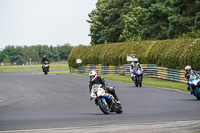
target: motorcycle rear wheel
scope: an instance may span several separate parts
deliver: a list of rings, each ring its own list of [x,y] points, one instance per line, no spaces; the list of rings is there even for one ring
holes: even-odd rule
[[[117,114],[121,114],[123,112],[121,104],[117,106],[119,107],[118,108],[116,112]]]

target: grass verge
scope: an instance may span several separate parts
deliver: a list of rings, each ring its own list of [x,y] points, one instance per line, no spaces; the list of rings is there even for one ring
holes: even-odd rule
[[[49,73],[52,74],[63,75],[70,74],[70,71],[54,71]]]
[[[39,65],[26,65],[22,66],[24,65],[12,66],[0,66],[0,71],[18,71],[33,70],[42,70],[42,66],[41,64]],[[58,70],[69,69],[68,63],[66,62],[52,62],[50,65],[50,70]]]
[[[51,71],[47,74],[52,74],[61,75],[65,75],[70,74],[70,71]],[[42,72],[35,72],[37,73],[33,73],[36,74],[45,74]]]
[[[179,82],[171,81],[160,79],[154,78],[144,77],[143,80],[142,84],[144,85],[153,86],[165,88],[168,88],[175,89],[187,92],[187,85],[185,83]],[[123,82],[129,83],[133,83],[134,86],[134,82],[131,80],[130,76],[116,75],[101,75],[99,76],[103,76],[105,80],[111,80]],[[79,75],[88,76],[88,74],[87,74],[81,74]]]
[[[185,83],[169,81],[155,78],[150,78],[144,77],[143,81],[143,85],[153,86],[167,88],[175,89],[183,91],[187,91]],[[41,65],[27,65],[25,66],[0,66],[0,71],[17,71],[34,70],[42,70]],[[58,70],[69,69],[67,62],[57,62],[55,63],[51,63],[50,65],[50,69],[51,72],[48,74],[70,74],[70,72],[68,71],[51,71],[52,70]],[[107,80],[111,80],[123,82],[129,83],[133,83],[134,86],[134,84],[132,80],[131,80],[130,76],[116,75],[99,75],[102,76]],[[87,76],[89,75],[85,73],[83,74],[78,74],[80,75]],[[35,74],[44,74],[41,72],[37,73]]]

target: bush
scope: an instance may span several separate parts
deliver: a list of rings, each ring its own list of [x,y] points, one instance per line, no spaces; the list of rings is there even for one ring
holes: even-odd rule
[[[124,64],[131,63],[126,61],[126,59],[127,55],[132,54],[136,54],[136,56],[141,64],[156,64],[160,66],[177,69],[185,69],[183,68],[187,65],[191,65],[194,69],[200,69],[200,52],[198,51],[200,48],[200,39],[177,39],[175,40],[169,40],[147,41],[141,41],[121,43],[104,44],[93,46],[83,46],[78,48],[74,48],[69,56],[68,62],[70,67],[71,66],[75,68],[82,65],[93,64],[112,65],[116,66],[120,66]],[[82,59],[82,64],[77,64],[76,61],[77,57]]]

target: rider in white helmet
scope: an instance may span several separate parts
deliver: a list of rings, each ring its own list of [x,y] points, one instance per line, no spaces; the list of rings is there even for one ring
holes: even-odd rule
[[[89,82],[89,91],[91,94],[92,85],[95,84],[102,84],[103,89],[105,89],[108,93],[112,94],[117,101],[117,103],[121,103],[120,102],[115,92],[115,90],[116,89],[107,87],[106,88],[107,84],[104,79],[103,77],[99,76],[98,75],[97,71],[95,70],[93,70],[89,72],[90,81]]]
[[[190,90],[189,81],[190,75],[193,74],[194,74],[200,78],[200,77],[197,73],[193,71],[191,66],[189,65],[188,64],[185,68],[186,73],[185,74],[185,80],[188,86],[187,85],[187,90]]]
[[[134,58],[134,60],[131,64],[130,69],[131,77],[134,81],[135,75],[132,73],[138,69],[142,69],[140,65],[140,63],[139,63],[137,58]]]

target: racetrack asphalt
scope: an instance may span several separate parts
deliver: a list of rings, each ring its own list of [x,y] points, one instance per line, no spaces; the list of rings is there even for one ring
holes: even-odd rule
[[[99,107],[94,104],[94,101],[90,101],[88,85],[89,78],[87,77],[75,75],[53,75],[31,74],[35,71],[19,71],[17,72],[0,72],[0,132],[19,132],[26,131],[30,132],[34,131],[38,132],[42,131],[47,132],[51,132],[55,129],[66,129],[66,131],[74,131],[74,130],[82,132],[86,131],[97,132],[97,127],[101,128],[104,127],[101,131],[105,131],[106,127],[111,132],[123,131],[118,128],[126,130],[131,129],[127,132],[137,131],[129,127],[138,127],[134,129],[140,128],[147,132],[144,127],[152,126],[156,123],[162,127],[166,127],[166,133],[169,129],[167,125],[179,125],[178,128],[172,129],[177,132],[179,131],[183,132],[190,131],[188,132],[200,131],[200,126],[196,126],[193,128],[188,128],[183,131],[180,125],[192,126],[200,124],[200,101],[197,101],[196,98],[188,93],[162,88],[146,86],[139,88],[134,86],[134,84],[118,82],[107,80],[109,86],[114,86],[117,94],[123,106],[123,114],[110,113],[109,115],[105,115],[100,111]],[[165,126],[161,125],[166,122]]]

